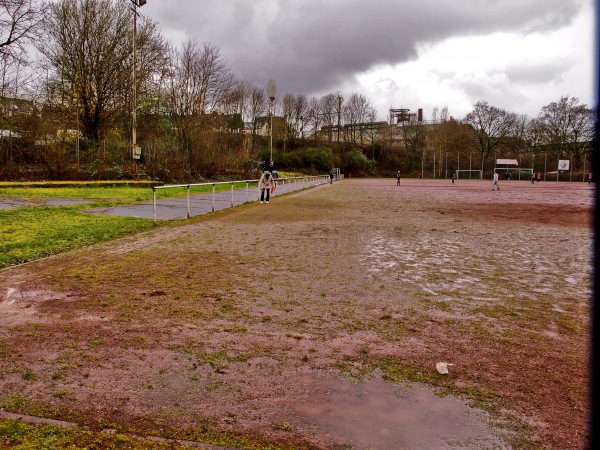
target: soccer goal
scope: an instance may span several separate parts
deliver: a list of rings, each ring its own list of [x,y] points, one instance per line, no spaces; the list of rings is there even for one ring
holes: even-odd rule
[[[499,167],[495,167],[494,170],[501,172],[505,172],[505,179],[526,180],[530,180],[533,174],[533,169],[529,168],[517,167],[513,168]]]
[[[480,170],[456,170],[456,178],[459,179],[482,179],[482,171]]]
[[[533,169],[529,168],[519,167],[519,162],[515,159],[496,159],[496,164],[494,170],[499,172],[504,170],[506,179],[516,179],[521,180],[522,178],[527,179],[531,179],[533,173]],[[499,167],[503,165],[505,167]],[[510,166],[516,166],[514,167],[508,167]]]

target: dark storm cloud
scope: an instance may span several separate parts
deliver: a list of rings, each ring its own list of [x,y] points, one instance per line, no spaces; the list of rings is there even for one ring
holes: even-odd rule
[[[162,25],[166,35],[172,30],[202,42],[214,42],[238,77],[262,86],[270,79],[276,80],[280,92],[300,93],[307,94],[339,89],[341,83],[378,64],[398,64],[416,57],[416,44],[439,42],[451,37],[514,31],[526,34],[556,29],[568,24],[579,10],[580,2],[576,0],[504,0],[500,2],[485,0],[422,1],[386,0],[278,0],[259,0],[250,2],[246,0],[171,0],[167,2],[149,0],[146,13]]]

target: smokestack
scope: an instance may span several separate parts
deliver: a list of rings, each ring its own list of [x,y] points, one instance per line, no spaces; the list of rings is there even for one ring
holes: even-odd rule
[[[417,120],[418,122],[422,122],[423,120],[423,109],[419,107],[417,115]]]

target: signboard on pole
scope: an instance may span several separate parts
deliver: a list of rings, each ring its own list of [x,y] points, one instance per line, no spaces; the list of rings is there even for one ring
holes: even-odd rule
[[[132,155],[134,160],[139,160],[141,157],[141,150],[142,152],[141,146],[140,146],[136,144],[132,146]]]
[[[559,160],[558,169],[560,171],[568,171],[570,168],[570,160]]]
[[[519,164],[517,160],[515,159],[497,159],[496,162],[497,165],[511,165],[518,166]]]

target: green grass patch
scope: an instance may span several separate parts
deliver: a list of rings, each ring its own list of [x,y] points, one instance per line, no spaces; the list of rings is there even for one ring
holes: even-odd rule
[[[37,199],[43,200],[45,198],[51,199],[62,198],[90,200],[91,203],[99,201],[103,202],[108,201],[112,204],[129,204],[144,201],[149,201],[153,199],[153,194],[152,183],[118,185],[113,182],[101,183],[94,183],[60,182],[60,184],[52,185],[33,183],[25,185],[16,185],[5,183],[0,183],[0,199],[19,198],[30,200]],[[156,189],[156,195],[157,199],[187,196],[187,186],[164,189]],[[205,193],[211,193],[213,189],[212,182],[198,186],[190,186],[190,195]],[[231,190],[231,183],[215,183],[214,188],[218,192]],[[233,189],[245,189],[246,182],[236,182]],[[107,206],[104,202],[101,206]]]
[[[9,201],[13,199],[27,200],[36,206],[0,210],[0,268],[18,264],[101,242],[151,229],[154,225],[151,219],[144,219],[90,214],[81,211],[85,209],[129,204],[141,201],[148,201],[154,198],[149,184],[124,185],[120,186],[98,183],[88,184],[61,182],[66,187],[41,187],[42,184],[31,183],[24,186],[2,187],[8,184],[0,185],[0,198]],[[84,200],[86,204],[63,206],[44,206],[43,200],[58,198]]]
[[[152,190],[150,186],[131,186],[127,185],[123,186],[105,185],[76,185],[61,187],[40,187],[35,185],[29,186],[3,187],[0,183],[0,199],[15,198],[22,198],[27,200],[38,199],[42,200],[45,198],[49,199],[64,198],[90,200],[90,204],[96,201],[109,201],[119,204],[126,204],[138,201],[145,201],[152,200],[153,196]]]
[[[96,243],[110,240],[127,235],[152,229],[154,225],[151,219],[99,215],[80,212],[80,207],[48,207],[17,209],[0,211],[0,268],[18,264],[90,245]]]
[[[18,185],[5,183],[0,183],[0,199],[9,203],[14,200],[16,208],[0,210],[0,269],[105,241],[148,230],[154,227],[153,221],[149,219],[90,214],[83,211],[95,208],[117,206],[152,200],[154,195],[150,183],[126,185],[117,185],[113,182],[101,183],[91,183],[61,182],[59,188],[47,183],[31,183]],[[186,196],[188,191],[186,187],[156,190],[156,199],[160,199]],[[48,206],[43,203],[45,199],[66,199],[85,200],[83,204],[59,206]],[[213,192],[213,184],[190,187],[190,195]],[[216,192],[231,190],[231,183],[214,185]],[[234,183],[234,189],[245,189],[246,183]],[[21,199],[30,203],[24,207],[19,202]]]
[[[44,449],[51,450],[57,450],[69,448],[108,449],[150,450],[185,449],[190,447],[168,443],[158,443],[143,439],[120,434],[108,434],[72,428],[61,428],[54,426],[36,426],[17,421],[5,419],[0,419],[0,447],[5,448],[12,448],[24,450]]]
[[[393,383],[411,382],[428,383],[431,381],[429,376],[424,372],[422,368],[410,361],[402,361],[390,359],[380,359],[372,363],[372,369],[380,369],[383,379]]]

